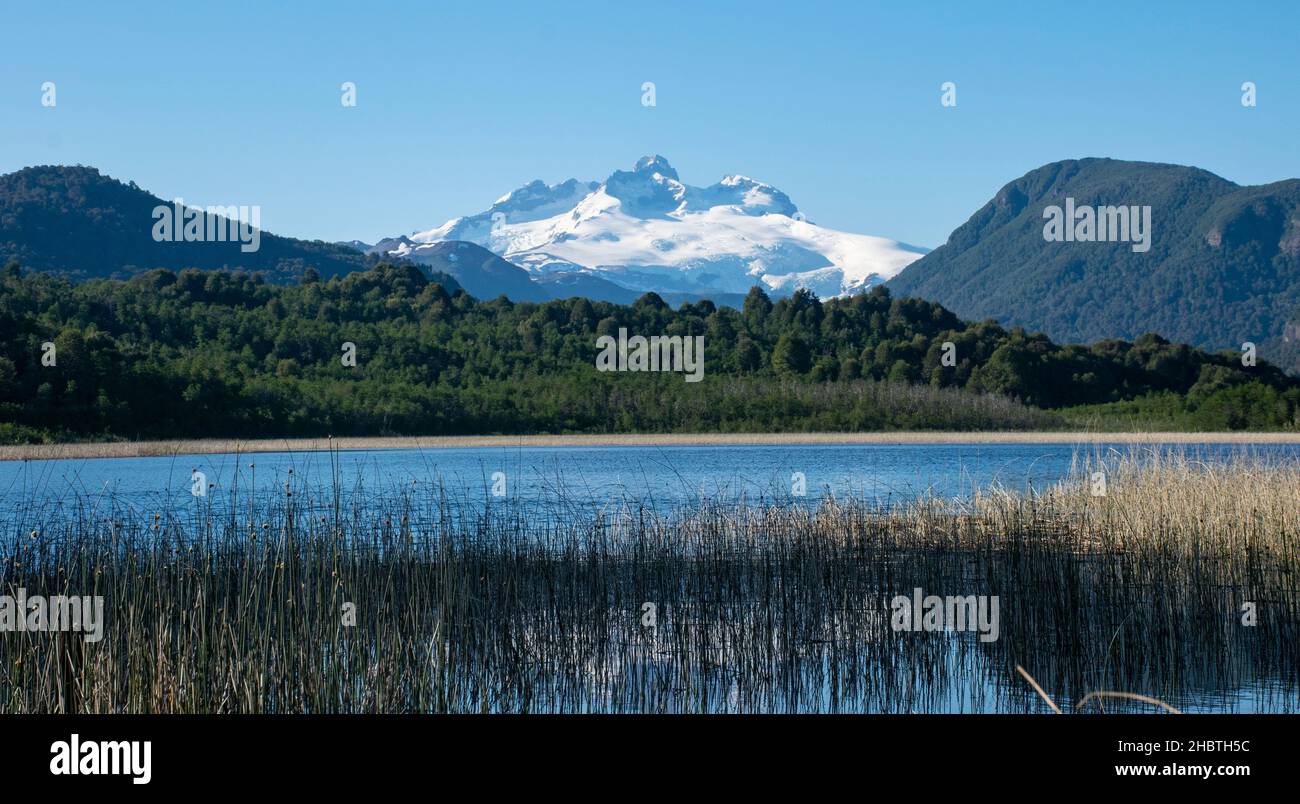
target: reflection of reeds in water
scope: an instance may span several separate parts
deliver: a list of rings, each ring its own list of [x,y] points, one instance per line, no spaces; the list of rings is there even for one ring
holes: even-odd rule
[[[605,515],[531,519],[508,507],[449,505],[437,495],[415,491],[376,495],[295,487],[273,503],[199,505],[183,520],[122,513],[28,510],[0,568],[5,593],[104,595],[107,625],[102,643],[86,644],[78,634],[0,633],[0,706],[4,711],[169,712],[546,711],[724,712],[731,711],[1017,711],[1046,709],[1013,668],[1023,664],[1057,701],[1076,701],[1091,690],[1119,690],[1154,696],[1178,706],[1245,687],[1255,689],[1252,707],[1294,711],[1298,657],[1300,467],[1244,461],[1216,467],[1148,456],[1107,466],[1107,497],[1090,496],[1086,476],[1035,494],[988,492],[958,503],[932,500],[886,511],[850,501],[825,501],[818,507],[705,505],[663,516],[630,503]],[[982,644],[975,634],[894,632],[886,599],[918,587],[937,594],[1000,596],[1000,640]],[[1258,626],[1240,625],[1245,602],[1258,606]],[[356,604],[356,626],[343,625],[344,603]],[[644,603],[654,603],[656,625],[643,625]]]

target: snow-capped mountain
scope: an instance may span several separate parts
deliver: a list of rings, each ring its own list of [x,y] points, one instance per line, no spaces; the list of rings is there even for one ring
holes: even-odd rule
[[[573,272],[593,274],[635,291],[743,293],[760,282],[779,294],[805,287],[823,297],[855,292],[890,278],[927,251],[891,239],[831,230],[807,221],[787,195],[771,185],[733,174],[706,188],[686,185],[663,156],[646,156],[630,171],[616,171],[603,182],[584,182],[573,179],[552,186],[536,180],[503,196],[484,212],[447,221],[434,229],[381,241],[373,250],[422,262],[444,241],[470,241],[494,252],[540,279]]]

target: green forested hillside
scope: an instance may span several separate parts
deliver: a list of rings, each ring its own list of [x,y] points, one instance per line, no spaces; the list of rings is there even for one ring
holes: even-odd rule
[[[328,277],[366,268],[367,259],[356,250],[320,241],[304,241],[261,232],[257,252],[242,252],[239,242],[156,242],[153,236],[154,208],[170,203],[134,185],[122,183],[87,166],[36,166],[0,176],[0,265],[13,259],[30,268],[76,278],[127,277],[156,267],[237,268],[260,271],[272,281],[296,281],[308,268]],[[237,203],[251,204],[247,198]]]
[[[1153,337],[1060,347],[1043,336],[986,323],[966,324],[938,304],[890,295],[886,289],[824,303],[804,291],[774,302],[755,287],[739,311],[702,301],[672,309],[651,293],[628,307],[576,298],[537,304],[476,300],[462,291],[451,293],[412,266],[385,265],[324,281],[312,271],[297,285],[274,285],[250,273],[154,270],[128,280],[93,280],[77,284],[8,265],[0,281],[0,436],[7,440],[107,437],[251,436],[474,433],[1054,428],[1071,425],[1071,405],[1128,402],[1127,422],[1139,408],[1152,423],[1208,428],[1295,428],[1300,402],[1298,383],[1267,363],[1244,368],[1237,354],[1213,355]],[[640,335],[702,335],[705,339],[705,381],[687,384],[682,375],[596,371],[597,338],[623,328]],[[356,346],[356,367],[342,365],[343,343]],[[56,366],[41,365],[46,342],[55,344]],[[945,343],[951,343],[956,365],[944,366]],[[1093,408],[1090,420],[1105,426],[1108,414]]]
[[[1259,186],[1242,187],[1198,168],[1107,159],[1081,159],[1047,164],[1006,185],[938,248],[906,268],[888,284],[895,292],[935,300],[966,319],[994,318],[1008,326],[1023,326],[1062,341],[1089,342],[1112,337],[1134,338],[1148,332],[1208,349],[1237,348],[1245,341],[1256,343],[1262,355],[1290,371],[1300,371],[1300,179]],[[1044,207],[1063,205],[1067,197],[1079,205],[1151,206],[1151,250],[1135,253],[1128,242],[1053,242],[1044,239]]]

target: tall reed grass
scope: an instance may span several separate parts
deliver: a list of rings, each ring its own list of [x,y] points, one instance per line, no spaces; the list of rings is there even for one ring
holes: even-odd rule
[[[545,518],[500,504],[453,504],[439,490],[314,488],[292,480],[277,497],[202,501],[184,516],[95,507],[83,499],[52,506],[34,502],[11,521],[0,573],[4,593],[103,595],[107,624],[103,641],[89,644],[77,633],[0,633],[0,708],[7,712],[571,712],[1042,711],[1045,706],[1014,670],[1023,664],[1056,700],[1077,700],[1091,690],[1116,689],[1212,708],[1296,709],[1300,633],[1300,466],[1246,459],[1213,466],[1166,454],[1136,454],[1105,462],[1107,496],[1092,496],[1089,475],[1102,465],[1082,459],[1070,480],[1036,492],[991,489],[964,500],[927,499],[892,508],[829,498],[816,505],[704,503],[665,514],[631,500],[597,514],[559,501]],[[971,634],[895,632],[886,599],[918,587],[935,594],[999,595],[1001,638],[986,644]],[[1256,604],[1258,625],[1241,625],[1244,604]],[[345,624],[345,604],[355,605],[355,625]]]

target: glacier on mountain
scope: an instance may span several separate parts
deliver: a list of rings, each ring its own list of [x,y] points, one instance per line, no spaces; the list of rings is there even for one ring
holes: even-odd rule
[[[892,277],[927,251],[887,238],[832,230],[808,221],[783,191],[743,175],[730,175],[705,188],[685,184],[665,158],[656,155],[640,158],[631,171],[617,170],[602,182],[566,181],[552,186],[536,180],[503,196],[482,213],[453,219],[435,228],[379,242],[373,250],[418,261],[439,242],[471,241],[526,269],[536,279],[569,272],[592,274],[634,291],[743,293],[757,283],[780,295],[805,287],[823,298],[856,292]]]

